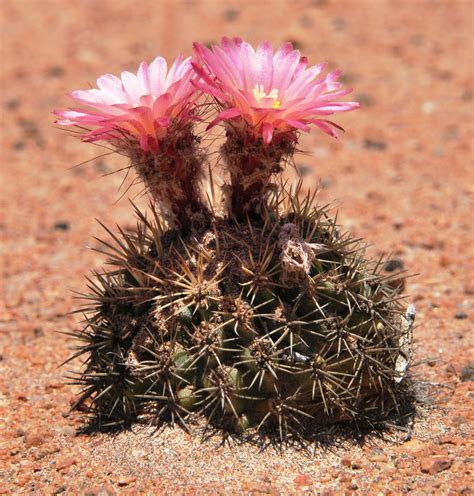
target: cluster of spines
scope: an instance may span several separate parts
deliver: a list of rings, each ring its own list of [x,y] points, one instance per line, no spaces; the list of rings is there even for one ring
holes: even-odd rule
[[[372,267],[364,259],[361,243],[339,232],[336,221],[327,216],[325,209],[312,207],[314,198],[277,194],[271,198],[259,219],[248,219],[245,223],[226,218],[181,238],[180,231],[165,231],[156,214],[151,220],[138,211],[139,223],[134,233],[119,232],[112,243],[103,243],[114,271],[97,276],[91,283],[91,305],[85,309],[86,325],[80,336],[83,342],[77,354],[86,357],[85,371],[77,378],[83,389],[75,407],[85,407],[104,424],[128,422],[141,415],[186,426],[192,414],[204,414],[210,423],[241,432],[253,425],[257,430],[276,425],[281,437],[307,429],[309,425],[347,420],[363,420],[385,414],[399,402],[396,364],[403,332],[401,307],[398,294],[379,273],[381,262]],[[317,246],[308,274],[286,273],[279,236],[286,225],[291,225],[298,242]]]

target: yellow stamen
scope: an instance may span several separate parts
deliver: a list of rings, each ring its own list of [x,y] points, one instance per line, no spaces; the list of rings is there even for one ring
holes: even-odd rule
[[[255,86],[252,91],[253,95],[257,102],[260,102],[261,99],[266,98],[270,98],[274,100],[275,100],[272,105],[272,108],[280,108],[281,103],[278,99],[277,101],[278,95],[278,89],[275,88],[270,91],[270,93],[266,94],[264,90],[263,85],[259,84],[261,85],[255,85]]]

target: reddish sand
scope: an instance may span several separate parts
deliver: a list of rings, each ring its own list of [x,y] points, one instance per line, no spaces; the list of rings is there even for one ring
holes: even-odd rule
[[[420,1],[356,0],[155,1],[109,0],[97,1],[3,0],[1,33],[2,87],[1,100],[2,130],[1,211],[3,298],[0,309],[0,493],[71,494],[219,494],[340,494],[344,492],[372,494],[467,494],[472,491],[473,347],[474,288],[472,222],[473,93],[472,36],[473,5],[469,0]],[[309,187],[323,181],[319,202],[338,201],[340,224],[373,244],[372,255],[391,251],[409,272],[420,274],[407,282],[408,299],[417,305],[415,372],[420,380],[431,382],[434,404],[421,407],[408,442],[397,433],[367,439],[361,444],[342,440],[329,449],[316,448],[313,457],[288,449],[282,453],[245,444],[220,446],[218,438],[204,442],[177,429],[167,429],[159,436],[144,428],[118,434],[76,435],[82,417],[67,412],[77,390],[64,384],[65,370],[57,367],[70,355],[73,342],[59,332],[77,329],[77,318],[63,315],[78,305],[71,291],[85,288],[83,275],[103,264],[102,256],[85,248],[102,232],[95,217],[109,225],[134,223],[128,200],[119,198],[120,175],[101,176],[126,164],[116,156],[107,156],[75,169],[68,168],[101,153],[100,148],[80,143],[52,126],[51,109],[69,105],[65,92],[89,86],[99,74],[133,68],[159,53],[170,59],[181,51],[188,53],[192,40],[217,41],[222,34],[237,34],[255,43],[268,37],[275,45],[285,40],[295,41],[313,62],[328,60],[331,66],[345,68],[345,81],[354,87],[363,109],[337,118],[348,131],[338,142],[318,132],[302,141],[309,154],[297,157]]]

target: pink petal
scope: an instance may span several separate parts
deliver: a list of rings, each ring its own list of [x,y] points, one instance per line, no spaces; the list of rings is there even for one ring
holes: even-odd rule
[[[128,96],[124,90],[123,85],[121,79],[111,74],[105,74],[107,75],[100,76],[97,80],[97,87],[101,90],[103,94],[109,95],[110,103],[124,103],[128,102]]]
[[[155,58],[153,62],[149,66],[148,70],[149,74],[149,80],[151,92],[155,95],[159,95],[163,93],[165,89],[165,84],[167,69],[167,64],[164,58],[159,56]]]
[[[304,130],[302,131],[308,132],[310,129],[310,127],[300,121],[291,119],[285,119],[285,122],[289,125],[297,129]]]
[[[151,93],[149,75],[149,68],[147,63],[146,62],[142,62],[139,67],[137,74],[137,78],[140,86],[142,95],[146,95],[150,93]]]
[[[265,122],[262,126],[262,130],[263,140],[266,145],[268,145],[272,140],[274,130],[273,126],[269,123]]]
[[[218,123],[223,120],[229,120],[233,118],[237,117],[241,115],[241,111],[238,109],[234,108],[230,108],[221,112],[207,127],[206,130],[207,130],[213,127]]]
[[[131,104],[132,103],[138,102],[140,97],[143,94],[141,89],[140,84],[136,75],[128,71],[124,71],[121,75],[122,82],[125,90],[129,96]]]
[[[257,47],[254,60],[254,72],[256,80],[257,81],[264,86],[266,92],[270,92],[272,90],[273,66],[273,53],[272,48],[269,42],[266,41]]]

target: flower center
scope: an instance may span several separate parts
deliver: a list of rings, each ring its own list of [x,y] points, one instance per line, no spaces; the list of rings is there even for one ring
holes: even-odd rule
[[[281,105],[281,101],[277,100],[278,96],[278,89],[274,88],[267,95],[265,92],[262,84],[255,86],[252,91],[255,99],[259,104],[261,99],[268,98],[273,99],[272,108],[279,109]]]

